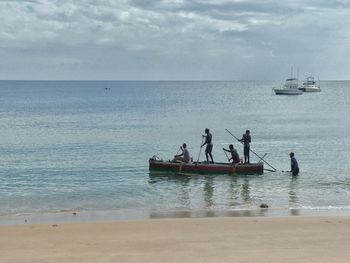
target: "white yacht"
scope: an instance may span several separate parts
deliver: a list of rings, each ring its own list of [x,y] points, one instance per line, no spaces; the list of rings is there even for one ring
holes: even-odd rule
[[[320,86],[320,84],[315,81],[313,76],[310,76],[306,78],[306,79],[303,83],[303,84],[299,89],[304,92],[319,92],[321,91]]]
[[[276,95],[299,95],[303,94],[303,91],[299,89],[299,83],[298,79],[294,78],[291,78],[287,79],[284,85],[280,88],[275,88],[273,89]]]

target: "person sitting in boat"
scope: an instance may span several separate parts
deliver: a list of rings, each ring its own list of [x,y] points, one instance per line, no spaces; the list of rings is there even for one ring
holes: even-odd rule
[[[248,130],[246,130],[246,132],[239,141],[243,143],[244,147],[244,161],[245,165],[247,162],[249,165],[250,161],[250,144],[251,140],[250,131]]]
[[[189,151],[188,151],[186,143],[184,143],[180,148],[182,151],[182,153],[178,155],[175,155],[173,161],[179,161],[187,163],[191,162],[189,161],[191,160]]]
[[[295,157],[294,158],[294,154],[292,151],[289,155],[291,159],[291,168],[290,172],[291,172],[293,176],[297,176],[299,173],[299,168],[298,163]]]
[[[212,142],[212,134],[210,133],[208,128],[206,128],[205,131],[206,135],[202,135],[205,139],[204,143],[200,146],[203,147],[205,145],[206,145],[206,149],[205,151],[207,162],[208,164],[209,162],[209,155],[211,159],[211,163],[215,163],[214,162],[212,154],[213,145]]]
[[[224,148],[222,149],[226,152],[230,152],[231,154],[231,158],[228,160],[231,161],[231,159],[233,164],[238,164],[240,161],[239,155],[237,151],[231,143],[229,146],[229,150]]]

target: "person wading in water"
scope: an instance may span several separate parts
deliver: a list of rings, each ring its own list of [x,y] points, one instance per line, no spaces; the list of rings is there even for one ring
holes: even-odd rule
[[[289,155],[291,159],[291,168],[290,172],[291,172],[293,176],[297,176],[299,173],[299,168],[298,163],[295,157],[294,158],[294,154],[292,151]]]

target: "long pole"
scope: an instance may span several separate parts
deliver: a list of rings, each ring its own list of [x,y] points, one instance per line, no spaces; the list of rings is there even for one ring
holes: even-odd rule
[[[175,155],[176,157],[181,149],[181,147],[180,147]]]
[[[201,154],[201,152],[203,141],[203,136],[202,139],[199,152],[197,160],[197,165],[199,163],[199,159]]]
[[[257,156],[261,160],[266,164],[273,169],[274,169],[274,172],[278,171],[277,170],[277,169],[273,167],[273,166],[263,159],[264,157],[264,156],[262,157],[260,156],[250,148],[249,148],[251,152]],[[234,134],[227,129],[225,129],[229,134],[235,138],[235,139],[243,144]]]
[[[230,161],[230,159],[227,154],[225,150],[223,150],[228,160],[229,163]]]

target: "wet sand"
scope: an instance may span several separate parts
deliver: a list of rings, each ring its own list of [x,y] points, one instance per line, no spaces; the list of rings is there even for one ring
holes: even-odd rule
[[[193,219],[157,219],[134,221],[53,224],[0,226],[0,251],[2,263],[13,262],[107,262],[201,262],[318,262],[349,262],[350,256],[350,216],[290,216],[288,217],[199,218]]]

